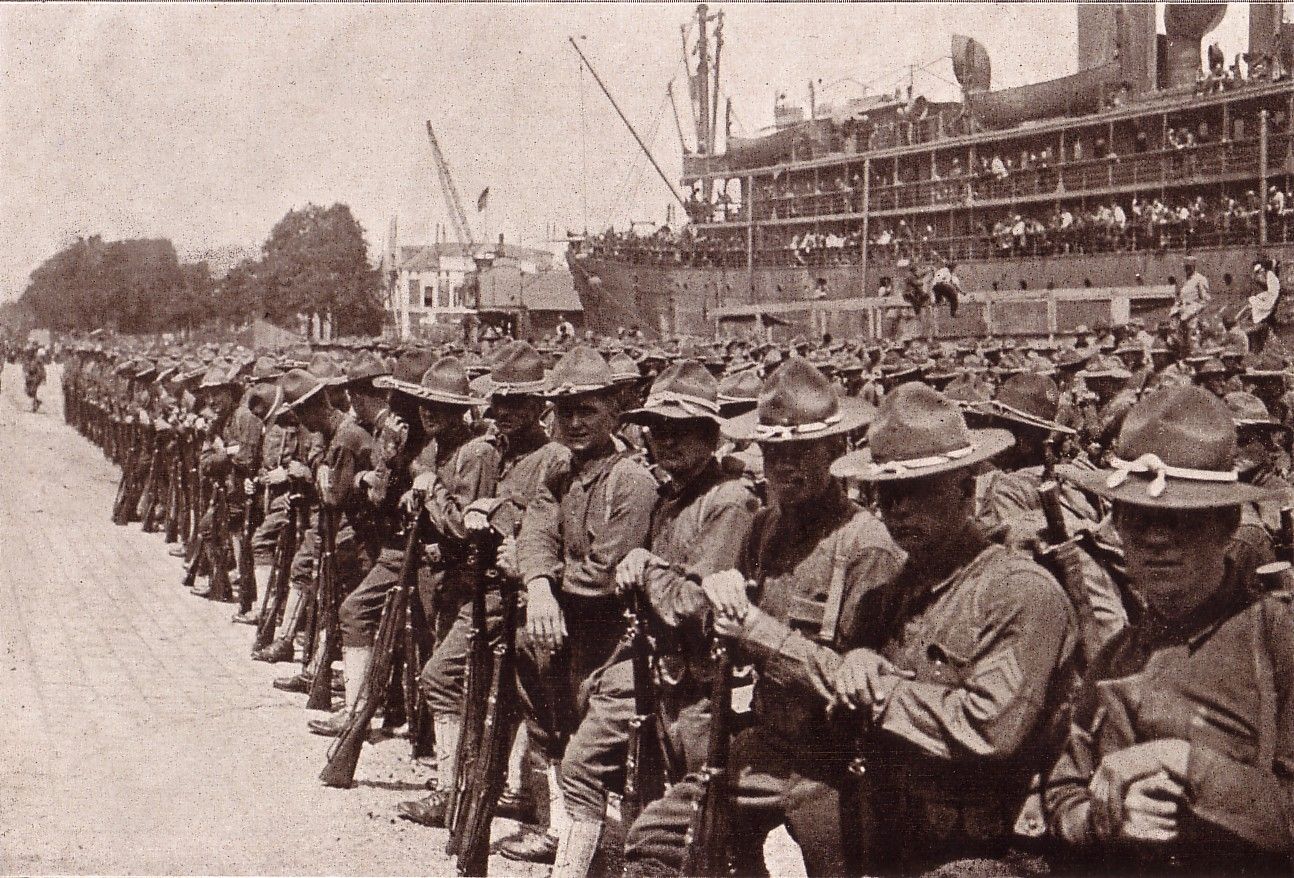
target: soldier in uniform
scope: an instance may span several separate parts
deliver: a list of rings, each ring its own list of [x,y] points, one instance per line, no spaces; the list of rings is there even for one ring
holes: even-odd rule
[[[872,836],[864,857],[868,872],[914,874],[943,867],[950,875],[973,869],[1029,870],[1031,861],[1017,834],[1041,836],[1043,822],[1024,806],[1034,779],[1054,759],[1050,724],[1072,681],[1076,636],[1072,607],[1056,580],[1028,557],[989,542],[974,521],[974,466],[1011,446],[1012,434],[1001,429],[970,430],[954,404],[923,384],[900,387],[881,407],[869,433],[868,448],[844,456],[831,468],[834,474],[872,484],[883,522],[907,557],[899,575],[864,594],[857,611],[862,629],[859,648],[849,651],[832,676],[837,699],[858,711],[855,721],[864,732]]]
[[[571,821],[557,848],[554,878],[585,878],[601,838],[608,791],[623,788],[629,728],[635,714],[635,685],[658,689],[662,704],[658,721],[664,722],[675,753],[690,771],[702,768],[709,714],[708,644],[697,621],[706,604],[693,580],[734,566],[759,505],[749,481],[724,470],[716,456],[721,421],[717,382],[709,371],[694,360],[685,360],[666,369],[654,382],[644,404],[626,414],[625,420],[642,425],[660,487],[652,518],[649,545],[632,549],[616,568],[617,583],[624,589],[641,589],[650,602],[653,618],[638,620],[657,632],[657,669],[652,680],[636,681],[630,655],[595,673],[587,688],[588,709],[567,747],[561,774],[563,800]]]
[[[753,726],[738,734],[732,744],[733,833],[738,875],[763,871],[758,859],[766,833],[784,823],[801,848],[809,875],[842,875],[858,868],[844,854],[847,842],[856,837],[850,800],[854,782],[849,770],[857,724],[844,710],[833,710],[833,679],[845,651],[857,644],[858,605],[866,593],[893,579],[904,557],[873,514],[849,500],[828,468],[845,449],[845,435],[866,425],[875,409],[851,398],[839,399],[829,380],[800,357],[792,357],[764,384],[756,411],[725,423],[724,433],[737,441],[758,441],[763,452],[769,503],[756,517],[736,567],[704,577],[691,596],[694,622],[712,615],[715,632],[730,639],[738,664],[749,660],[756,668]],[[672,787],[665,797],[647,807],[629,831],[625,850],[627,876],[679,874],[694,806],[704,787],[693,775]]]
[[[522,341],[500,348],[487,384],[496,428],[484,437],[469,441],[431,470],[415,477],[415,486],[429,483],[428,512],[442,539],[441,552],[454,551],[452,540],[461,544],[468,536],[469,510],[490,522],[498,532],[513,536],[519,515],[545,479],[566,469],[566,451],[549,442],[541,427],[543,370],[538,353]],[[401,802],[396,808],[401,817],[428,826],[444,826],[449,795],[455,784],[456,754],[461,736],[465,676],[472,619],[471,593],[482,584],[446,571],[441,584],[436,618],[445,620],[434,653],[423,670],[420,686],[434,723],[437,764],[436,786],[425,799]],[[485,593],[487,638],[493,645],[501,636],[502,596],[494,587]],[[461,400],[467,389],[465,380],[454,389]],[[441,405],[448,404],[450,396],[441,396]]]
[[[1287,594],[1256,597],[1227,553],[1245,503],[1273,499],[1267,490],[1237,481],[1236,433],[1225,403],[1197,387],[1167,389],[1139,403],[1125,420],[1110,470],[1070,474],[1081,486],[1112,501],[1132,583],[1148,604],[1145,617],[1114,640],[1091,669],[1075,702],[1068,741],[1050,776],[1046,796],[1051,832],[1070,847],[1064,859],[1098,874],[1288,874],[1294,841],[1289,804],[1294,793],[1294,627]]]
[[[546,831],[527,832],[505,843],[500,852],[510,858],[531,861],[552,860],[567,820],[556,771],[582,715],[576,697],[584,683],[611,658],[626,628],[621,602],[616,595],[614,569],[630,550],[648,543],[651,513],[657,499],[657,482],[633,453],[622,450],[612,438],[621,412],[618,402],[620,393],[608,363],[592,348],[576,345],[553,368],[546,393],[554,405],[554,437],[572,452],[571,471],[547,482],[526,509],[517,541],[517,571],[526,587],[526,616],[522,650],[519,654],[519,682],[526,701],[530,741],[549,760],[550,824]]]

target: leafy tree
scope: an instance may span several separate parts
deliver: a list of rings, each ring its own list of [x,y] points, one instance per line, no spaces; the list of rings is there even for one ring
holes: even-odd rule
[[[380,331],[383,315],[380,287],[380,272],[369,263],[363,231],[347,205],[338,204],[325,208],[311,204],[291,211],[275,225],[263,247],[263,254],[255,273],[267,317],[288,326],[300,316],[331,318],[336,334],[368,334]]]

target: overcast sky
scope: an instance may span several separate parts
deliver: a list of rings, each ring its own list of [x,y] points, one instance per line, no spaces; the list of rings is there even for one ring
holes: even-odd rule
[[[20,295],[31,269],[76,235],[171,237],[183,254],[230,246],[255,248],[289,207],[347,202],[363,225],[374,254],[385,240],[391,216],[398,216],[401,244],[427,242],[445,214],[425,135],[424,120],[433,121],[478,237],[486,233],[474,200],[484,186],[491,187],[490,236],[503,232],[510,241],[537,242],[550,224],[577,229],[589,227],[663,218],[669,195],[565,40],[574,35],[674,181],[680,172],[678,136],[664,98],[667,84],[682,71],[679,27],[692,15],[693,5],[59,5],[0,6],[0,300]],[[776,92],[806,104],[809,79],[822,80],[821,101],[860,93],[860,82],[879,92],[906,80],[905,66],[940,60],[916,78],[917,91],[945,99],[956,95],[948,54],[949,35],[962,32],[983,41],[992,59],[994,88],[1070,73],[1075,69],[1075,13],[1069,4],[712,5],[726,12],[722,87],[747,131],[769,124]],[[1233,4],[1218,36],[1229,56],[1243,48],[1247,15],[1242,4]]]

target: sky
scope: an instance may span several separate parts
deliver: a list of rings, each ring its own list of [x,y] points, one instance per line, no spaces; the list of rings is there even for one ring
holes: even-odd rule
[[[279,5],[50,3],[0,6],[0,302],[21,295],[32,268],[77,236],[170,237],[182,256],[228,247],[255,250],[287,210],[309,204],[349,203],[376,255],[395,216],[401,245],[427,243],[447,217],[426,136],[425,121],[433,123],[478,241],[503,233],[509,242],[541,244],[550,230],[597,230],[635,220],[661,222],[671,197],[566,40],[573,35],[674,183],[681,172],[678,134],[664,95],[672,78],[685,95],[679,28],[693,16],[692,4]],[[710,4],[725,13],[721,92],[733,100],[736,133],[770,125],[775,95],[807,105],[810,79],[825,103],[906,83],[908,64],[931,65],[915,78],[916,91],[935,99],[954,99],[948,37],[961,32],[982,41],[991,56],[995,89],[1075,71],[1075,9],[1069,4]],[[1236,2],[1215,34],[1229,57],[1244,47],[1248,13]],[[491,193],[488,215],[476,212],[476,197],[488,185]],[[684,131],[691,138],[686,105],[680,102]]]

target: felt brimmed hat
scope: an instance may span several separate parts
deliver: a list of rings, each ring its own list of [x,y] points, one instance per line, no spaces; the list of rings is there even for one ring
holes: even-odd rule
[[[814,440],[829,436],[851,432],[870,423],[876,411],[874,407],[854,397],[841,398],[832,382],[803,358],[794,355],[788,359],[766,380],[761,388],[755,410],[724,422],[722,429],[724,435],[733,440],[772,443]]]
[[[623,351],[618,351],[609,359],[608,364],[611,370],[613,381],[618,384],[636,383],[644,377],[636,361],[628,354]]]
[[[1244,373],[1246,377],[1254,378],[1283,379],[1286,375],[1285,363],[1279,357],[1269,352],[1264,352],[1260,354],[1252,354],[1244,360]]]
[[[718,424],[723,421],[718,400],[718,385],[712,373],[696,360],[685,360],[668,366],[654,381],[643,406],[626,412],[622,420],[635,423],[649,423],[658,419],[681,420],[708,420]]]
[[[1071,348],[1063,349],[1056,357],[1056,368],[1061,369],[1080,369],[1096,354],[1096,350],[1089,348]]]
[[[1201,387],[1186,385],[1158,390],[1134,405],[1125,416],[1115,448],[1111,469],[1090,471],[1067,466],[1059,470],[1063,476],[1083,489],[1108,499],[1133,505],[1177,509],[1211,509],[1281,499],[1283,492],[1241,483],[1236,464],[1236,429],[1231,411],[1223,401]]]
[[[1107,355],[1097,358],[1089,363],[1079,374],[1085,380],[1127,380],[1131,378],[1131,373],[1117,357]]]
[[[380,377],[391,374],[384,360],[375,353],[362,349],[347,365],[342,383],[345,387],[366,382],[371,382]]]
[[[1060,393],[1054,381],[1047,376],[1034,373],[1022,373],[1012,377],[1002,384],[993,400],[974,406],[971,410],[974,414],[1051,432],[1073,435],[1076,431],[1055,421],[1060,405]]]
[[[234,383],[233,370],[230,365],[222,361],[217,361],[208,367],[204,373],[198,389],[210,389],[227,386]]]
[[[493,357],[490,371],[485,386],[489,396],[534,395],[542,394],[546,388],[544,358],[526,341],[513,341],[500,348]]]
[[[616,386],[611,368],[605,359],[591,347],[582,345],[573,348],[560,358],[549,375],[544,395],[550,398],[575,396],[605,391]]]
[[[754,368],[747,368],[725,376],[718,384],[718,401],[722,415],[726,418],[736,417],[754,409],[757,404],[761,383],[758,373]]]
[[[1226,394],[1223,399],[1232,416],[1233,421],[1237,429],[1262,429],[1288,431],[1288,426],[1272,418],[1266,405],[1259,397],[1244,391],[1234,391]]]
[[[279,386],[282,392],[281,397],[270,413],[271,419],[276,421],[285,414],[296,409],[319,394],[327,385],[319,377],[308,371],[301,369],[291,369],[280,379]]]
[[[988,459],[1014,444],[1014,436],[1005,429],[970,429],[957,405],[941,393],[922,383],[910,382],[900,386],[884,399],[869,432],[867,448],[843,456],[832,463],[831,471],[834,476],[872,482],[885,482],[921,478],[970,466]]]
[[[268,357],[263,356],[256,359],[252,365],[249,375],[250,380],[255,383],[272,381],[276,381],[284,375],[283,369]]]
[[[390,376],[382,376],[374,380],[375,387],[387,389],[412,397],[419,401],[444,405],[467,407],[486,404],[484,400],[472,395],[468,376],[461,362],[457,357],[447,356],[437,360],[423,374],[417,384]]]
[[[306,370],[321,381],[327,386],[340,386],[346,383],[345,373],[332,355],[325,351],[317,351],[311,357]]]

